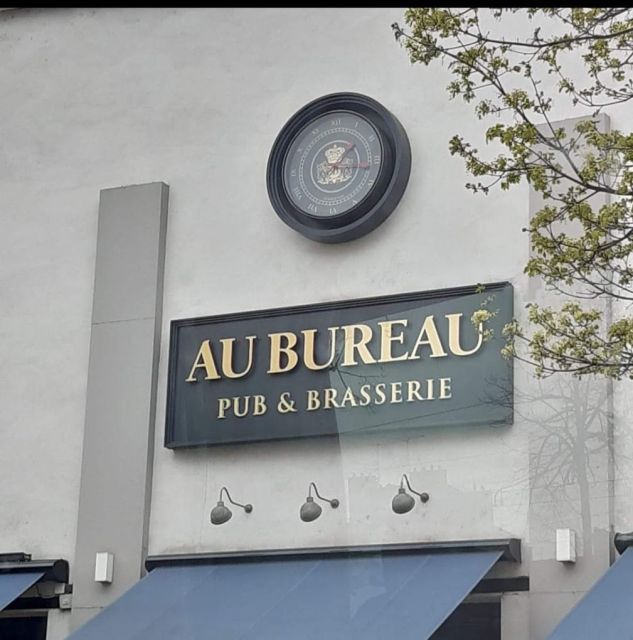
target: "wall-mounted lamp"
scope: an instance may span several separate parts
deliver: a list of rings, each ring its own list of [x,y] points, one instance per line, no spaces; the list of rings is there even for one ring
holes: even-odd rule
[[[328,502],[332,508],[337,508],[340,504],[339,500],[335,498],[330,500],[322,497],[318,492],[317,488],[314,482],[310,482],[308,494],[305,503],[301,506],[300,513],[301,520],[305,522],[311,522],[318,518],[322,514],[322,509],[320,505],[314,501],[311,493],[313,486],[316,495],[319,499],[325,502]]]
[[[405,479],[408,487],[411,492],[419,496],[421,501],[425,504],[429,499],[429,494],[425,492],[420,493],[412,489],[408,478],[406,474],[403,474],[398,492],[394,497],[392,501],[392,508],[395,513],[402,514],[409,512],[414,507],[415,503],[414,498],[405,491],[404,484]]]
[[[211,511],[210,516],[210,520],[212,524],[219,525],[225,523],[232,517],[232,513],[229,508],[225,506],[222,500],[222,492],[225,491],[229,502],[232,504],[243,508],[246,513],[251,513],[254,507],[250,504],[244,505],[233,501],[226,487],[222,487],[220,491],[218,503]]]

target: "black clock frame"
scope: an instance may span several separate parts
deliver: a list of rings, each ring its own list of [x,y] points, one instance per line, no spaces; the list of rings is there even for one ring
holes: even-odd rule
[[[334,93],[316,99],[306,105],[293,115],[280,131],[272,146],[267,165],[267,188],[271,203],[278,216],[289,226],[310,239],[325,243],[338,243],[356,239],[370,232],[382,223],[395,209],[404,193],[409,179],[411,164],[411,150],[406,132],[395,116],[377,101],[365,95],[354,93]],[[340,214],[328,217],[313,216],[301,210],[293,203],[285,189],[284,169],[287,153],[295,137],[313,120],[332,111],[347,111],[358,114],[370,122],[379,134],[382,147],[382,157],[381,168],[371,191],[351,209]]]

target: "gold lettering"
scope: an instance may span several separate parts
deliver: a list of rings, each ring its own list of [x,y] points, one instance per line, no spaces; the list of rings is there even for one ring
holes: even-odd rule
[[[228,409],[231,403],[230,398],[218,398],[218,419],[222,419],[226,417],[225,414],[226,409]]]
[[[357,407],[357,402],[350,387],[347,387],[343,397],[340,403],[341,408],[345,407],[346,403],[349,403],[353,407]]]
[[[480,348],[483,342],[483,328],[481,322],[478,328],[479,339],[476,345],[473,349],[467,350],[462,349],[460,342],[460,320],[463,314],[460,313],[456,314],[447,314],[446,317],[449,322],[449,348],[454,355],[461,356],[468,356],[477,352]]]
[[[325,409],[336,408],[340,408],[336,403],[336,399],[337,393],[336,389],[332,388],[324,388],[324,397],[323,408]]]
[[[359,392],[362,399],[359,403],[361,407],[362,406],[368,406],[371,400],[369,393],[369,389],[371,388],[371,385],[365,384],[360,387]]]
[[[378,405],[384,404],[386,400],[386,396],[384,392],[385,386],[387,386],[383,383],[380,383],[376,385],[375,390],[376,395],[378,399],[374,402]],[[380,401],[377,400],[380,399]]]
[[[268,334],[270,341],[270,365],[267,373],[272,374],[288,372],[294,368],[298,363],[299,359],[294,349],[297,343],[297,336],[291,332],[282,332],[278,333]],[[281,358],[283,354],[287,357],[287,363],[283,368],[281,365]],[[282,347],[282,339],[285,339],[286,344]]]
[[[415,396],[415,399],[421,401],[424,399],[419,395],[419,391],[421,386],[419,381],[415,380],[408,380],[407,383],[407,402],[410,402],[414,400],[413,396]]]
[[[237,374],[233,368],[233,345],[235,341],[235,338],[226,338],[219,341],[222,343],[222,369],[225,377],[233,379],[241,378],[249,372],[252,366],[254,349],[253,347],[256,336],[249,336],[245,338],[248,342],[248,347],[249,351],[248,356],[248,363],[245,370]]]
[[[366,364],[371,364],[376,362],[375,358],[371,355],[366,345],[372,339],[372,331],[370,327],[364,324],[357,324],[353,325],[347,325],[343,327],[345,335],[344,344],[344,354],[342,366],[353,366],[358,364],[355,358],[355,352],[357,352],[362,361]],[[357,341],[356,339],[356,332],[361,333]]]
[[[399,324],[406,328],[408,323],[408,319],[403,319],[399,320],[378,322],[381,328],[381,353],[379,363],[406,360],[408,357],[408,353],[398,356],[393,356],[392,351],[392,342],[404,343],[404,334],[392,335],[393,325]]]
[[[233,405],[234,415],[239,418],[244,417],[248,414],[250,396],[238,397],[233,397]],[[243,409],[240,409],[240,400],[244,400],[244,405]]]
[[[440,394],[439,399],[449,399],[452,397],[451,390],[451,378],[440,378]]]
[[[214,360],[210,344],[210,340],[207,339],[201,343],[198,353],[192,367],[189,375],[186,379],[187,382],[196,382],[198,381],[195,373],[198,368],[204,368],[206,373],[205,380],[211,380],[220,379]]]
[[[307,411],[312,411],[320,408],[320,404],[319,395],[319,391],[315,389],[307,390]]]
[[[322,370],[331,366],[335,356],[336,338],[336,333],[339,327],[329,327],[328,330],[330,334],[330,355],[329,360],[325,363],[320,365],[316,363],[315,344],[316,329],[308,329],[301,332],[304,337],[304,362],[306,367],[311,370]]]
[[[431,348],[431,352],[430,357],[434,358],[447,356],[447,353],[443,349],[435,323],[433,314],[426,317],[413,350],[412,351],[408,359],[418,359],[422,356],[416,355],[419,347],[427,343]]]
[[[267,410],[266,399],[265,401],[265,396],[261,395],[256,395],[252,398],[254,399],[253,415],[256,416],[265,414]]]
[[[434,379],[427,379],[427,395],[426,400],[433,400],[434,398]]]
[[[401,396],[402,388],[401,388],[402,384],[399,380],[398,382],[391,383],[391,399],[390,403],[398,403],[402,402],[402,394]]]

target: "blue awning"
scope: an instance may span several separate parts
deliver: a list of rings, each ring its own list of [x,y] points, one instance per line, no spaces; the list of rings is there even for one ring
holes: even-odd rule
[[[70,636],[69,640],[211,640],[383,640],[393,638],[400,640],[423,640],[430,637],[484,576],[503,553],[499,549],[463,552],[366,554],[328,557],[319,556],[259,558],[255,560],[235,558],[210,564],[158,567],[102,612]]]
[[[0,610],[2,610],[39,580],[44,574],[44,572],[19,572],[17,573],[0,573]]]
[[[549,636],[547,640],[596,640],[622,640],[626,638],[633,638],[633,610],[632,606],[633,568],[633,550],[628,549],[607,571],[594,586],[578,603]]]

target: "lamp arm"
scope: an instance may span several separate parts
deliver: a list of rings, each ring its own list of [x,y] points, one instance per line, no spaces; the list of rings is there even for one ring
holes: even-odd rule
[[[223,500],[222,499],[222,492],[225,492],[229,502],[234,505],[243,508],[249,514],[252,510],[252,505],[248,504],[242,504],[237,502],[232,499],[229,492],[227,488],[223,486],[220,491],[219,501]]]
[[[404,488],[404,483],[405,479],[409,490],[413,493],[419,496],[422,502],[428,501],[429,497],[428,493],[424,492],[418,492],[412,489],[410,482],[407,475],[403,474],[400,485],[401,488]]]
[[[309,488],[308,497],[311,497],[312,486],[314,490],[317,497],[323,501],[329,502],[332,507],[335,508],[339,505],[339,501],[337,498],[331,499],[327,499],[320,495],[316,486],[315,482],[310,482]]]

